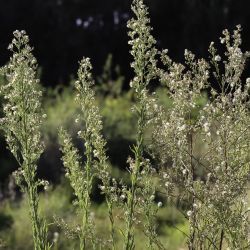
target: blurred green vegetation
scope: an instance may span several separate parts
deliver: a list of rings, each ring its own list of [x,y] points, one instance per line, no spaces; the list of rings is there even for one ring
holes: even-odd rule
[[[52,249],[77,249],[78,239],[68,239],[60,228],[56,225],[54,217],[59,217],[65,220],[70,225],[77,225],[78,219],[71,202],[73,198],[69,184],[63,181],[63,183],[54,187],[51,187],[49,191],[41,194],[40,200],[42,213],[46,214],[47,219],[50,224],[49,235],[51,241],[55,240],[55,238],[58,234],[58,240]],[[4,249],[20,250],[28,250],[33,249],[32,243],[33,244],[28,213],[28,204],[26,203],[26,199],[22,199],[18,202],[14,202],[6,199],[0,206],[0,238],[4,239],[6,246]],[[185,236],[178,230],[187,231],[187,224],[185,220],[175,207],[170,205],[168,206],[164,206],[160,211],[158,218],[159,229],[158,229],[160,237],[165,246],[170,250],[180,249],[178,248],[185,243]],[[96,224],[96,230],[101,237],[108,239],[108,230],[109,220],[107,214],[107,209],[104,204],[94,204],[92,209]],[[123,221],[116,218],[116,237],[118,249],[122,249],[123,239],[118,229],[123,227]],[[139,227],[136,231],[137,249],[141,250],[145,249],[145,245],[146,239],[140,229]],[[118,218],[121,212],[117,209],[114,213]]]

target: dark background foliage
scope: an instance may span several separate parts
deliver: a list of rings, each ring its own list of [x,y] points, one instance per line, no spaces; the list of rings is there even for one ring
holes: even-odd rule
[[[13,30],[24,29],[30,34],[32,44],[35,48],[35,53],[42,68],[42,81],[45,86],[54,86],[59,83],[63,84],[67,83],[70,77],[77,70],[77,62],[83,55],[91,57],[96,73],[100,73],[108,53],[113,53],[114,61],[121,66],[122,74],[126,75],[127,83],[131,74],[129,67],[130,58],[128,52],[126,23],[131,14],[130,8],[131,0],[21,0],[6,0],[1,2],[0,15],[0,49],[1,53],[0,64],[5,64],[10,55],[6,49],[12,37]],[[236,24],[241,24],[243,28],[243,39],[245,48],[250,48],[250,14],[249,10],[250,4],[249,0],[147,0],[146,3],[149,7],[155,37],[157,38],[159,48],[169,48],[171,57],[177,60],[181,60],[185,47],[201,56],[205,56],[209,42],[218,38],[224,28],[232,29]]]

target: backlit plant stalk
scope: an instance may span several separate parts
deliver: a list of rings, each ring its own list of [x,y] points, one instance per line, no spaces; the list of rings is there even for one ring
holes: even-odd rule
[[[130,250],[135,248],[134,235],[134,228],[136,217],[135,215],[139,200],[139,184],[140,176],[144,163],[143,153],[144,133],[148,120],[148,93],[147,86],[153,78],[155,73],[156,62],[155,57],[158,52],[154,48],[156,41],[150,33],[151,31],[150,22],[147,9],[142,0],[133,0],[132,9],[136,17],[131,19],[128,23],[129,33],[130,39],[129,43],[132,47],[131,54],[134,58],[134,62],[132,62],[131,67],[133,68],[136,75],[130,84],[131,88],[135,91],[136,101],[134,108],[138,121],[137,124],[137,132],[136,143],[133,148],[134,160],[130,159],[131,186],[127,193],[126,213],[126,223],[125,236],[124,249]],[[148,246],[152,247],[152,241]],[[147,197],[142,197],[143,199],[147,199]],[[150,242],[152,239],[150,236]]]
[[[112,249],[115,249],[115,235],[113,210],[113,206],[116,199],[114,192],[111,185],[108,160],[105,148],[106,142],[101,133],[103,127],[99,110],[95,103],[94,94],[92,87],[94,83],[91,74],[92,67],[89,58],[84,58],[80,63],[80,67],[78,71],[78,79],[75,84],[77,92],[76,100],[81,108],[81,115],[76,119],[76,123],[83,122],[85,126],[83,130],[78,132],[79,138],[83,139],[85,143],[85,152],[86,160],[83,169],[81,166],[80,157],[77,151],[74,147],[69,137],[65,131],[61,130],[60,133],[60,139],[62,146],[64,164],[67,170],[67,175],[75,192],[80,211],[82,215],[81,232],[79,233],[80,243],[80,249],[88,249],[87,241],[90,236],[92,243],[92,247],[95,247],[95,238],[91,219],[90,216],[90,207],[91,203],[90,198],[93,183],[93,179],[95,176],[101,179],[102,183],[100,187],[105,196],[108,207],[108,211],[111,225],[111,235]]]
[[[93,241],[92,235],[93,231],[92,222],[90,216],[90,194],[92,187],[93,174],[90,163],[91,157],[89,154],[89,148],[85,153],[87,160],[85,164],[84,169],[81,165],[81,160],[79,153],[73,144],[69,135],[62,128],[59,133],[60,143],[62,146],[63,158],[63,162],[66,169],[66,176],[69,180],[77,199],[74,204],[79,208],[79,212],[81,217],[81,222],[79,226],[76,231],[80,241],[80,249],[83,250],[87,249],[89,246],[89,242]]]
[[[42,94],[38,84],[39,80],[36,77],[36,70],[37,66],[36,61],[32,54],[32,48],[28,45],[29,39],[24,31],[14,31],[14,38],[8,48],[14,53],[5,69],[7,83],[1,90],[4,95],[4,106],[3,108],[5,117],[2,120],[2,127],[5,133],[7,143],[10,150],[15,157],[20,167],[15,173],[16,180],[22,191],[27,194],[29,209],[33,232],[34,248],[38,250],[50,249],[47,239],[47,224],[40,214],[38,206],[39,202],[38,187],[42,186],[46,187],[48,183],[45,181],[38,180],[36,175],[37,171],[37,163],[44,148],[41,142],[41,137],[40,130],[42,121],[45,116],[41,112],[41,98]]]
[[[114,204],[117,199],[114,189],[111,184],[111,180],[110,167],[108,163],[108,158],[106,154],[106,141],[102,134],[103,126],[101,117],[99,109],[95,102],[95,94],[92,88],[94,84],[92,77],[92,66],[89,58],[86,58],[81,61],[79,70],[78,75],[79,81],[76,82],[76,88],[78,92],[79,96],[76,98],[81,108],[86,129],[87,132],[89,132],[91,146],[91,150],[93,155],[93,167],[96,172],[96,176],[102,181],[101,190],[105,195],[106,203],[107,203],[110,222],[111,232],[111,237],[112,249],[115,249],[115,232],[114,223],[113,208]],[[115,186],[116,182],[113,178],[112,182]]]

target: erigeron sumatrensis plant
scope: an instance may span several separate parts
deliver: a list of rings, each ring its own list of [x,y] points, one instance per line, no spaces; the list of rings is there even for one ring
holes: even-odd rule
[[[159,113],[160,119],[159,125],[155,127],[154,136],[153,151],[161,161],[162,167],[162,178],[167,189],[175,185],[185,197],[190,204],[190,208],[187,212],[190,226],[188,244],[189,249],[221,249],[226,246],[230,249],[249,249],[249,224],[246,198],[249,173],[250,169],[249,154],[250,139],[249,118],[249,78],[244,85],[241,80],[243,70],[249,53],[243,53],[240,48],[241,43],[240,29],[238,25],[232,36],[226,29],[220,42],[226,46],[225,61],[221,62],[222,57],[218,55],[213,42],[210,46],[211,61],[210,66],[204,59],[196,60],[194,55],[190,51],[185,51],[186,65],[174,63],[167,55],[165,50],[162,54],[162,61],[168,70],[159,70],[160,81],[168,88],[169,94],[174,106],[165,113]],[[199,117],[193,117],[193,112],[197,107],[197,98],[208,88],[211,92],[211,96],[206,105],[200,108]],[[213,74],[220,88],[216,90],[209,81],[209,66],[214,70]],[[201,139],[204,146],[203,153],[197,150]],[[198,172],[202,170],[205,174],[205,178],[199,177]],[[171,166],[167,166],[169,161],[173,162]],[[224,65],[223,73],[220,72]]]
[[[4,70],[5,75],[7,79],[7,84],[1,87],[1,92],[4,97],[4,102],[3,106],[4,116],[1,120],[1,127],[4,131],[7,143],[10,150],[15,157],[20,167],[18,171],[15,172],[16,182],[27,196],[33,233],[34,249],[39,250],[50,249],[47,239],[47,224],[45,220],[40,214],[38,205],[39,205],[38,187],[44,186],[45,190],[48,184],[46,181],[38,180],[36,175],[37,169],[37,163],[44,148],[43,144],[41,141],[40,127],[45,115],[42,115],[41,104],[40,100],[42,95],[36,76],[36,71],[37,65],[36,60],[32,54],[32,48],[28,45],[29,39],[24,31],[14,31],[14,38],[8,48],[13,54]]]
[[[142,0],[134,0],[132,6],[135,17],[128,22],[131,50],[134,60],[131,65],[136,75],[130,85],[134,92],[135,102],[133,110],[138,120],[136,144],[132,147],[133,157],[128,159],[131,185],[127,186],[112,179],[105,148],[106,142],[102,135],[103,127],[99,110],[95,103],[92,87],[94,83],[91,74],[92,67],[88,58],[82,59],[78,73],[78,79],[75,84],[77,94],[76,99],[81,109],[75,123],[85,124],[82,130],[78,132],[78,137],[85,142],[85,160],[83,164],[80,155],[66,131],[61,129],[59,135],[66,174],[77,198],[75,202],[81,221],[74,230],[62,221],[62,225],[67,229],[68,234],[79,238],[80,249],[112,248],[117,249],[115,242],[115,222],[113,212],[115,204],[124,211],[125,226],[121,231],[124,237],[123,249],[128,250],[136,249],[135,228],[139,224],[148,240],[147,249],[165,249],[157,237],[156,215],[163,202],[156,203],[157,190],[162,191],[162,186],[167,189],[168,198],[178,195],[186,205],[185,215],[189,222],[189,231],[187,235],[187,245],[190,250],[228,249],[241,250],[250,248],[249,229],[249,208],[247,208],[247,188],[250,169],[249,155],[250,133],[250,119],[249,115],[250,101],[250,78],[242,83],[242,75],[249,53],[240,51],[241,39],[239,25],[232,35],[226,29],[220,39],[226,50],[223,56],[219,55],[213,43],[209,46],[210,60],[198,59],[189,51],[185,50],[185,64],[174,63],[169,57],[166,50],[159,53],[155,48],[156,41],[151,34],[150,22],[147,9]],[[5,133],[8,146],[20,165],[20,170],[16,172],[16,179],[23,191],[27,194],[33,231],[34,244],[35,250],[50,249],[47,239],[47,224],[38,211],[38,186],[47,187],[47,182],[38,180],[36,176],[37,162],[43,150],[41,141],[40,128],[43,117],[40,102],[41,94],[36,77],[36,61],[28,44],[28,38],[24,31],[16,31],[12,43],[8,48],[14,53],[8,65],[0,70],[0,74],[5,74],[8,83],[0,89],[4,97],[4,111],[5,117],[1,119],[1,125]],[[102,182],[100,189],[105,195],[110,223],[110,240],[98,239],[95,229],[90,197],[93,181],[97,176]],[[173,105],[165,110],[158,104],[154,95],[148,90],[151,81],[157,77],[167,90]],[[146,156],[145,130],[150,126],[154,126],[150,151],[160,163],[160,170],[155,168]],[[198,106],[198,101],[204,92],[209,92],[209,98],[206,104]],[[158,53],[165,68],[159,70],[156,58]],[[219,88],[212,87],[215,80]],[[159,178],[163,184],[157,185]]]
[[[195,194],[196,186],[195,172],[197,163],[194,160],[196,156],[194,150],[199,127],[196,120],[193,116],[193,112],[197,107],[197,100],[200,96],[207,83],[208,77],[208,64],[203,60],[196,60],[193,54],[186,50],[185,55],[186,66],[174,62],[167,56],[167,51],[163,51],[161,55],[162,62],[166,66],[167,70],[159,70],[160,81],[168,88],[170,98],[173,103],[173,107],[167,110],[166,114],[162,112],[158,112],[160,125],[156,126],[153,134],[154,150],[159,153],[159,157],[163,166],[162,173],[162,179],[167,190],[171,191],[173,184],[177,184],[180,193],[185,194],[185,200],[189,200],[194,205],[189,212],[190,216],[190,235],[188,244],[190,249],[196,249],[194,245],[196,234],[195,230],[196,216],[196,208],[195,204],[198,202]],[[171,160],[172,166],[165,169],[166,165]]]
[[[94,227],[94,222],[91,216],[90,208],[91,204],[90,195],[92,190],[93,178],[98,177],[102,182],[100,189],[105,195],[110,220],[111,230],[110,232],[112,249],[115,249],[115,234],[113,210],[113,206],[117,199],[116,194],[114,189],[111,184],[116,185],[115,180],[111,180],[109,170],[109,166],[105,148],[106,142],[101,133],[103,127],[99,110],[95,103],[94,92],[92,89],[94,83],[91,74],[92,67],[89,58],[85,58],[80,63],[80,67],[78,71],[78,79],[75,84],[77,92],[76,100],[81,108],[81,114],[75,119],[76,123],[81,123],[82,120],[85,125],[83,130],[78,132],[78,137],[84,141],[85,149],[85,154],[86,160],[83,168],[79,154],[77,150],[73,145],[69,136],[62,128],[59,134],[63,155],[63,162],[66,169],[66,175],[69,179],[71,185],[74,190],[77,199],[76,201],[82,220],[78,234],[80,241],[80,249],[89,249],[90,245],[94,250],[97,246],[97,242]]]
[[[249,56],[249,52],[242,52],[240,48],[241,43],[240,26],[237,26],[232,35],[226,30],[223,31],[223,36],[220,43],[225,44],[226,52],[222,58],[218,54],[212,42],[209,49],[211,56],[211,63],[215,70],[214,75],[218,82],[219,90],[212,89],[212,96],[211,104],[205,106],[201,113],[200,123],[203,125],[203,142],[207,144],[209,149],[203,157],[203,161],[209,167],[208,174],[205,201],[205,209],[209,206],[209,212],[219,228],[219,245],[218,250],[223,244],[223,240],[230,249],[247,249],[250,247],[249,230],[249,223],[247,211],[247,192],[248,180],[250,169],[249,149],[250,143],[250,125],[249,109],[250,105],[249,92],[250,92],[249,79],[244,84],[242,81],[242,73],[245,67],[246,61]],[[225,58],[222,64],[223,57]]]
[[[132,149],[135,159],[129,158],[129,169],[131,180],[131,187],[128,188],[125,194],[127,199],[124,207],[126,226],[124,234],[125,236],[124,249],[128,250],[135,249],[134,229],[137,221],[140,219],[142,220],[143,230],[148,239],[148,249],[155,249],[155,245],[159,248],[164,248],[157,238],[156,227],[156,223],[155,219],[158,208],[155,202],[155,194],[156,190],[154,178],[155,174],[155,170],[150,163],[150,161],[144,157],[145,150],[144,139],[145,130],[150,123],[154,120],[154,110],[149,109],[156,104],[155,99],[151,97],[148,91],[148,86],[152,80],[156,75],[156,59],[157,51],[154,46],[156,42],[151,33],[150,19],[148,17],[148,11],[142,0],[133,0],[132,9],[135,15],[128,23],[130,41],[129,44],[132,48],[130,52],[134,59],[131,65],[135,72],[135,76],[130,85],[134,92],[136,101],[133,110],[137,117],[137,133],[136,142]]]

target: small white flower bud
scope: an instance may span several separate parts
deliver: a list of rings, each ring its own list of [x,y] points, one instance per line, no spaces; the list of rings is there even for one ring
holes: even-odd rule
[[[193,205],[194,209],[197,209],[198,207],[198,206],[195,202]]]
[[[209,123],[205,122],[207,123],[204,123],[204,128],[205,132],[208,132],[209,130]]]
[[[8,50],[13,50],[13,44],[9,44],[8,46]]]
[[[164,179],[168,178],[168,174],[166,173],[164,173],[163,177]]]
[[[250,88],[250,78],[247,78],[246,80],[246,84],[247,88]]]
[[[58,232],[54,232],[53,237],[53,242],[56,243],[57,242],[59,237],[59,233]]]
[[[169,187],[170,182],[169,184],[169,182],[165,182],[165,187]]]
[[[155,198],[155,196],[153,195],[152,196],[151,194],[150,199],[152,202]]]
[[[124,194],[123,194],[119,197],[123,200],[126,198]]]
[[[161,203],[163,202],[158,202],[157,206],[160,208],[160,206],[161,208],[163,204]]]
[[[225,42],[225,38],[220,38],[221,45],[222,44],[226,43]]]
[[[183,125],[180,127],[179,126],[179,131],[181,131],[185,130],[186,126],[185,124]]]
[[[221,57],[218,55],[216,55],[214,59],[216,59],[214,60],[218,62],[221,61]]]

